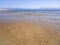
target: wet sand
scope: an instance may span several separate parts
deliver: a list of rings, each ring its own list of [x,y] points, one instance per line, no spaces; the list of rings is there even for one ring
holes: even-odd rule
[[[13,16],[13,12],[12,14],[5,15],[5,14],[0,15],[0,45],[60,45],[60,18],[59,20],[52,17],[46,17],[49,15],[39,14],[14,14]],[[7,18],[6,19],[6,17],[7,17]]]

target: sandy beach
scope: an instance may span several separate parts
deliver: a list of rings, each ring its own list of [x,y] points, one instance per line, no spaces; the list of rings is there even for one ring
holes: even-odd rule
[[[31,14],[27,13],[17,13],[19,14],[13,13],[7,13],[9,14],[6,13],[4,14],[0,14],[0,45],[60,45],[60,19],[55,17],[50,17],[55,15],[49,15],[48,17],[48,14],[33,14],[29,13]]]

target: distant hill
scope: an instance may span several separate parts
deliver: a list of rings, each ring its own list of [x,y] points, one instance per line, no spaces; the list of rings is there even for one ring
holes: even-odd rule
[[[58,8],[45,8],[33,9],[21,8],[4,8],[0,9],[0,11],[17,11],[22,10],[20,11],[26,10],[24,11],[29,10],[40,11],[38,10],[45,11],[43,10],[48,11],[56,11],[54,10],[59,11],[60,11],[60,9]]]

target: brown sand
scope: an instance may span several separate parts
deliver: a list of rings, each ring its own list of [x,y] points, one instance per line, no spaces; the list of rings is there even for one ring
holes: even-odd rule
[[[0,20],[0,45],[60,45],[60,23],[59,22],[55,22],[56,20],[60,21],[60,20],[57,19],[54,19],[54,18],[49,18],[49,19],[48,18],[45,18],[47,15],[39,14],[38,17],[37,14],[36,15],[35,14],[33,15],[33,14],[29,14],[29,13],[28,14],[23,14],[21,15],[21,14],[18,14],[18,15],[17,14],[7,14],[6,16],[10,17],[10,16],[13,16],[18,18],[13,19],[10,22],[4,22],[5,20],[2,21],[2,20]],[[50,20],[53,20],[53,22],[49,22]],[[32,19],[29,18],[29,17],[32,17]],[[18,19],[21,19],[21,21],[18,20]],[[5,14],[4,14],[5,15]],[[2,17],[3,17],[3,16]],[[40,17],[39,16],[40,16]],[[41,16],[42,16],[42,17]],[[37,17],[37,18],[36,18]],[[40,17],[41,17],[41,18]],[[9,19],[8,19],[9,20]],[[47,21],[48,20],[48,21]]]
[[[49,25],[44,22],[43,23],[41,22],[25,21],[13,21],[6,23],[0,21],[0,45],[60,45],[60,34],[57,33],[55,29],[57,28],[53,27],[55,28],[51,27],[55,24],[51,24]],[[60,32],[59,31],[59,33],[60,33]]]

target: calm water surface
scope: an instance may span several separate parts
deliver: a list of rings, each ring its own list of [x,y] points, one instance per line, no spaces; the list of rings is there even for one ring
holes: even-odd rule
[[[47,11],[34,11],[36,12],[30,11],[32,12],[0,12],[0,22],[5,22],[3,23],[7,22],[6,23],[13,20],[24,21],[32,21],[39,22],[43,22],[44,25],[45,25],[44,23],[48,24],[47,25],[51,25],[55,28],[58,28],[55,30],[60,30],[59,27],[60,29],[60,11],[51,11],[53,12],[49,11],[51,12]],[[53,23],[55,25],[52,25]]]

